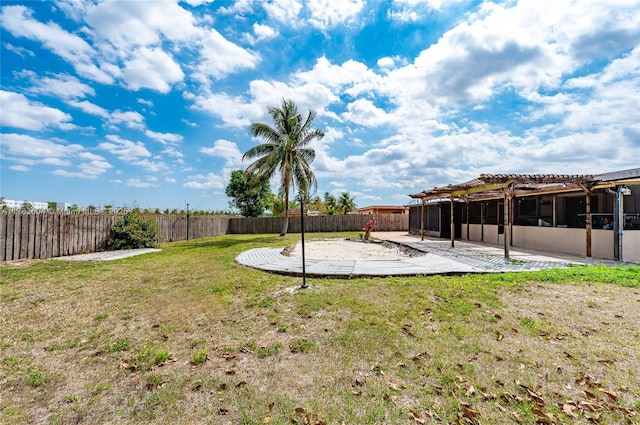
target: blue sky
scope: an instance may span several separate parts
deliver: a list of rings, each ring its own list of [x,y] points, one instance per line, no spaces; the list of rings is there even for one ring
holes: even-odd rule
[[[228,209],[228,198],[223,194],[232,170],[246,168],[241,155],[258,142],[247,131],[252,122],[268,122],[267,106],[278,106],[283,98],[294,100],[304,114],[309,108],[319,113],[314,124],[327,135],[312,146],[317,154],[312,166],[319,180],[318,194],[350,192],[359,206],[407,204],[410,193],[474,178],[483,173],[600,173],[640,166],[640,1],[557,1],[353,0],[123,1],[68,0],[11,2],[1,1],[1,167],[0,196],[17,200],[70,202],[81,206],[126,205],[160,208]]]

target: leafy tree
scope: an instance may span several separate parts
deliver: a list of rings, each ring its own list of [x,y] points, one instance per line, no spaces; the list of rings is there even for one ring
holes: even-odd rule
[[[308,206],[309,210],[313,211],[317,211],[321,213],[322,214],[326,214],[326,209],[324,203],[320,197],[319,196],[315,196],[308,201]]]
[[[91,214],[93,214],[97,212],[97,207],[93,205],[90,205],[86,207],[86,211]]]
[[[129,211],[117,222],[111,227],[112,235],[106,244],[107,250],[131,249],[155,247],[157,244],[158,228],[153,218],[146,218],[138,211]]]
[[[57,211],[57,203],[55,202],[50,201],[48,202],[47,203],[47,208],[48,210],[53,212]]]
[[[284,196],[285,216],[281,236],[286,235],[288,228],[289,195],[293,185],[306,193],[311,188],[317,188],[317,180],[310,166],[315,158],[315,151],[309,147],[310,143],[324,138],[324,132],[311,126],[316,113],[310,110],[305,120],[300,114],[297,107],[293,101],[283,99],[280,108],[274,107],[269,107],[268,112],[273,121],[274,127],[261,123],[255,123],[251,125],[250,130],[253,136],[260,138],[263,142],[244,153],[243,159],[256,159],[248,167],[246,172],[256,174],[261,179],[269,179],[278,173],[280,177],[280,193]]]
[[[355,197],[353,197],[347,192],[342,192],[336,203],[336,210],[342,214],[346,214],[349,212],[354,211],[357,207],[355,201]]]
[[[79,212],[79,206],[77,204],[73,204],[69,209],[69,212]]]
[[[21,212],[32,212],[34,209],[33,204],[30,202],[25,200],[25,202],[24,200],[20,209]]]
[[[255,173],[245,173],[241,170],[234,170],[231,175],[230,182],[226,188],[225,193],[228,197],[233,199],[229,202],[230,208],[237,208],[244,217],[256,217],[262,215],[268,206],[272,194],[270,184],[268,179],[260,179]]]
[[[336,214],[337,208],[337,201],[335,197],[328,192],[325,192],[324,196],[324,200],[325,212],[328,215],[332,215]]]
[[[279,195],[271,194],[267,207],[271,212],[273,216],[284,216],[285,210],[285,206],[284,201]]]
[[[6,204],[5,197],[0,197],[0,209],[4,212],[8,212],[10,209],[8,205]]]

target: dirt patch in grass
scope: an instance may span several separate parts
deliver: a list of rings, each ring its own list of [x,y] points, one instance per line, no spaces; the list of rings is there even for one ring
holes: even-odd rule
[[[0,424],[43,423],[151,423],[280,424],[327,423],[363,424],[462,423],[638,423],[640,403],[640,268],[589,267],[524,274],[336,280],[310,279],[311,290],[289,290],[298,287],[301,279],[265,273],[235,264],[235,255],[253,247],[294,245],[296,236],[234,235],[162,246],[163,252],[110,262],[37,261],[19,266],[2,266],[0,285]]]

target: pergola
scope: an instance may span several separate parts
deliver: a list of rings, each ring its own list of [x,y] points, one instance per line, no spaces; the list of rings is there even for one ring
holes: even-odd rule
[[[462,183],[438,187],[408,196],[421,200],[423,212],[426,201],[440,199],[449,199],[451,206],[451,247],[455,247],[455,235],[454,202],[459,201],[465,202],[468,216],[469,203],[474,201],[496,199],[504,199],[504,252],[505,258],[509,258],[509,247],[511,243],[511,235],[513,204],[513,197],[581,191],[585,193],[586,201],[586,256],[591,258],[591,239],[592,233],[591,204],[590,200],[592,191],[596,189],[617,187],[615,231],[616,244],[621,244],[622,226],[622,197],[620,189],[622,184],[640,184],[640,168],[598,175],[542,174],[481,174],[478,178]],[[421,236],[424,240],[424,213],[421,213]],[[467,236],[469,223],[467,219]]]

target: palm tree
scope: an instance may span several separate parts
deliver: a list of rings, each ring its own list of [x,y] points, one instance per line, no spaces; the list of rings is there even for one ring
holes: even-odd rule
[[[308,146],[312,141],[324,138],[324,131],[312,128],[312,122],[316,115],[315,111],[309,111],[307,118],[303,120],[294,101],[282,99],[281,108],[269,107],[268,112],[273,120],[274,127],[261,123],[254,123],[249,127],[252,135],[264,141],[260,144],[251,148],[243,156],[243,160],[258,158],[246,168],[246,173],[254,173],[262,178],[271,179],[277,172],[280,176],[280,193],[284,196],[285,218],[280,236],[286,235],[288,229],[289,207],[289,195],[293,185],[306,193],[312,188],[317,189],[317,180],[309,164],[315,159],[315,151]]]
[[[349,212],[354,211],[357,207],[355,201],[355,197],[353,197],[347,192],[342,192],[340,196],[336,202],[336,209],[343,214],[347,214]]]

